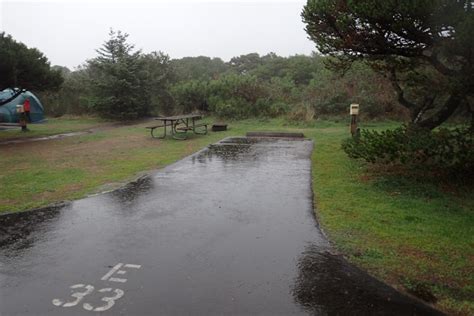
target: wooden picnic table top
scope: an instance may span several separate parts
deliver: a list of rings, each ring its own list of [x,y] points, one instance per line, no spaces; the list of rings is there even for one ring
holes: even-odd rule
[[[198,114],[187,114],[185,115],[180,115],[165,117],[159,117],[155,118],[155,120],[168,121],[173,121],[185,119],[198,119],[202,118],[202,115]]]

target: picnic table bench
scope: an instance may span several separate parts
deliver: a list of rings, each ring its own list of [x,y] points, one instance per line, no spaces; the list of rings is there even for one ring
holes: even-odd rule
[[[191,131],[196,134],[207,134],[207,123],[202,123],[196,124],[196,121],[202,118],[202,116],[198,114],[190,114],[186,115],[181,115],[166,117],[159,117],[154,119],[162,122],[156,125],[145,127],[150,130],[150,133],[153,138],[157,138],[161,139],[166,137],[167,133],[167,127],[169,126],[171,130],[171,136],[176,139],[183,140],[187,138],[186,131]],[[163,134],[159,136],[154,135],[156,129],[163,127]]]

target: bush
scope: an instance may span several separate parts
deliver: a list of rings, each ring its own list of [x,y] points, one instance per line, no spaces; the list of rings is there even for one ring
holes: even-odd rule
[[[93,96],[88,69],[80,68],[78,70],[64,74],[65,80],[58,91],[51,92],[51,91],[38,93],[38,94],[48,116],[58,117],[66,114],[79,115],[88,114],[97,100]]]
[[[237,119],[260,116],[265,114],[270,105],[268,101],[268,95],[264,86],[254,76],[236,75],[232,74],[223,77],[217,80],[211,80],[209,87],[209,108],[217,115],[226,118],[232,118]]]
[[[208,97],[208,84],[206,81],[194,80],[189,81],[181,82],[174,85],[171,89],[171,94],[175,100],[176,106],[179,111],[183,113],[188,113],[197,110],[204,111],[208,111],[208,105],[207,101]]]
[[[271,117],[275,117],[282,116],[286,114],[290,111],[290,105],[284,102],[275,102],[271,104],[269,111],[269,116]]]
[[[401,165],[422,170],[453,173],[464,176],[472,175],[474,168],[474,141],[473,132],[470,128],[442,129],[432,131],[411,126],[405,126],[392,130],[381,131],[362,130],[360,137],[345,140],[342,145],[343,150],[353,159],[362,159],[370,163],[379,163]]]
[[[238,103],[238,101],[236,100],[225,101],[217,97],[210,97],[210,104],[212,104],[212,109],[215,114],[216,115],[221,118],[230,118],[234,119],[238,118],[247,117],[245,108],[248,106],[246,104]]]
[[[347,116],[350,103],[357,103],[361,104],[361,113],[362,117],[371,119],[384,117],[397,118],[405,118],[406,114],[403,107],[398,104],[392,87],[389,80],[374,71],[364,63],[358,62],[354,62],[351,68],[346,71],[343,76],[339,73],[329,69],[322,69],[310,82],[307,86],[302,89],[302,101],[312,103],[318,116]]]
[[[290,112],[288,113],[287,117],[290,121],[301,122],[307,122],[311,121],[315,119],[316,115],[314,107],[309,104],[305,103],[301,103],[294,106]]]

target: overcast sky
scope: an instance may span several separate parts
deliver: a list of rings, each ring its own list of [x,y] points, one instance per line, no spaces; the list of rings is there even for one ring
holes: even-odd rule
[[[145,52],[162,51],[174,58],[203,55],[213,57],[220,57],[227,62],[231,57],[254,52],[265,54],[271,51],[283,56],[298,54],[309,54],[315,49],[313,44],[307,37],[300,15],[305,0],[272,1],[268,0],[212,1],[192,0],[137,0],[133,1],[115,0],[50,1],[32,0],[27,1],[7,0],[0,0],[0,29],[30,47],[36,47],[46,55],[53,65],[63,65],[72,69],[96,55],[95,51],[107,38],[110,27],[130,34],[129,41]]]

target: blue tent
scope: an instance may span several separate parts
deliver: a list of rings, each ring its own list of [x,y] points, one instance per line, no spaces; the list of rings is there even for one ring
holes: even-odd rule
[[[32,93],[28,91],[24,91],[16,89],[6,89],[0,92],[0,123],[18,123],[20,117],[16,110],[16,106],[20,104],[24,104],[26,98],[30,98],[30,116],[32,122],[39,122],[44,120],[44,110],[43,106],[37,97]]]

